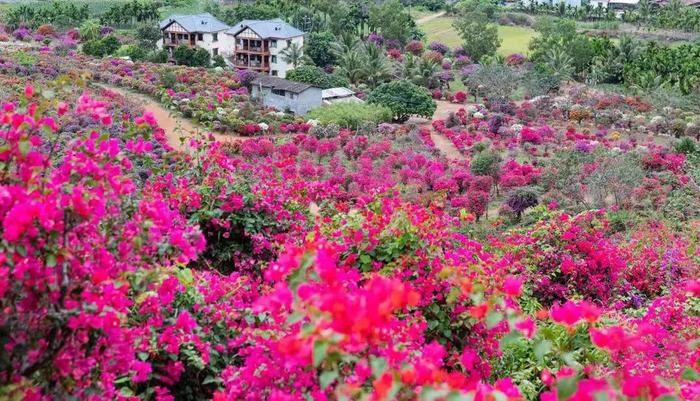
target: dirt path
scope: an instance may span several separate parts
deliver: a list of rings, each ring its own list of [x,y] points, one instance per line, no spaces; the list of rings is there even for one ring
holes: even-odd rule
[[[437,13],[420,18],[415,21],[418,25],[426,23],[434,19],[441,17],[446,14],[445,10]]]
[[[100,83],[94,83],[94,86],[107,90],[120,95],[142,106],[144,111],[152,113],[157,121],[159,127],[164,130],[168,144],[178,151],[186,151],[189,147],[187,144],[187,139],[196,138],[200,138],[209,131],[203,128],[197,127],[184,117],[175,116],[175,112],[167,109],[153,99],[145,95],[126,89]],[[227,135],[213,134],[216,141],[222,142],[231,142],[250,139],[246,137]]]
[[[437,108],[431,119],[414,118],[409,121],[419,125],[421,127],[426,128],[431,130],[431,137],[436,147],[446,158],[456,160],[465,160],[466,158],[455,146],[450,139],[432,129],[432,120],[445,120],[450,114],[459,110],[466,106],[462,104],[457,104],[445,101],[436,101]]]

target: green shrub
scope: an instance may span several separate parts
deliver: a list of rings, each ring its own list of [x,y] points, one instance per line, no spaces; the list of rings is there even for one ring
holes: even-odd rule
[[[175,61],[178,65],[191,65],[195,52],[195,50],[185,45],[181,45],[173,50],[173,57]]]
[[[120,57],[128,57],[133,60],[142,60],[146,59],[147,54],[146,50],[142,47],[135,45],[123,45],[117,50],[116,55]]]
[[[676,153],[682,153],[687,155],[692,154],[700,150],[696,141],[688,137],[684,137],[674,144],[673,148]]]
[[[168,52],[165,50],[160,50],[150,54],[149,60],[154,63],[166,63],[168,60]]]
[[[431,118],[436,108],[436,104],[431,95],[426,88],[420,87],[407,80],[398,80],[382,84],[372,91],[367,99],[369,103],[385,106],[391,110],[395,121],[405,122],[411,115],[416,115]]]
[[[356,129],[361,125],[365,123],[371,123],[375,124],[390,121],[392,117],[392,113],[390,109],[380,106],[361,103],[341,102],[312,110],[307,116],[312,119],[318,120],[322,125],[336,124],[342,127],[348,127]]]
[[[96,57],[102,57],[106,55],[105,46],[101,40],[91,40],[86,42],[82,46],[82,50],[85,54]]]
[[[309,84],[325,89],[337,87],[345,87],[349,86],[348,80],[334,74],[328,74],[319,67],[308,65],[301,65],[287,72],[286,79]]]
[[[211,64],[211,58],[210,54],[206,49],[199,48],[194,51],[193,57],[189,65],[194,66],[205,67],[209,67]]]
[[[226,67],[226,63],[224,58],[220,55],[216,55],[216,56],[212,58],[212,66],[215,67],[219,67],[224,68]]]
[[[160,82],[163,86],[164,87],[170,89],[174,87],[177,81],[177,77],[175,73],[172,71],[168,70],[160,75]]]

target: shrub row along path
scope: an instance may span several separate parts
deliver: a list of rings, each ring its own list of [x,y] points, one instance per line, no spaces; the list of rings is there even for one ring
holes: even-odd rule
[[[94,86],[111,91],[139,104],[143,109],[143,111],[152,113],[156,120],[159,127],[165,131],[165,135],[169,145],[179,151],[185,151],[190,147],[187,145],[188,139],[197,138],[202,138],[202,135],[208,131],[203,128],[197,127],[186,118],[174,116],[177,112],[169,110],[155,100],[147,96],[131,90],[100,83],[93,83]],[[249,139],[248,137],[229,135],[213,134],[215,140],[223,143]]]
[[[178,151],[186,151],[188,147],[187,140],[193,138],[200,138],[206,130],[195,126],[188,118],[174,116],[175,112],[167,109],[157,101],[146,95],[141,94],[134,91],[101,83],[94,83],[94,86],[111,91],[137,103],[143,108],[144,112],[149,112],[153,114],[160,128],[164,130],[168,144]],[[461,160],[466,159],[448,138],[432,129],[430,120],[421,119],[416,121],[420,126],[431,130],[431,136],[436,148],[448,159]],[[432,118],[442,120],[446,119],[451,114],[466,106],[445,101],[437,101],[437,108]],[[212,134],[217,142],[232,142],[249,139],[248,137],[230,135]]]

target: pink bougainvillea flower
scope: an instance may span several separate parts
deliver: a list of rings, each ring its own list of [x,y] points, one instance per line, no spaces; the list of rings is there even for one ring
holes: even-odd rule
[[[526,338],[533,338],[536,330],[536,325],[535,321],[531,317],[527,317],[526,319],[519,321],[515,324],[515,328],[521,331]]]
[[[516,297],[521,294],[523,281],[522,279],[512,276],[508,276],[505,281],[503,285],[503,292],[507,295],[512,297]]]

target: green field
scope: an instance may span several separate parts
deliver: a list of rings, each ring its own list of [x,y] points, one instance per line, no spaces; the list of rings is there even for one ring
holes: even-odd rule
[[[534,30],[528,27],[514,26],[498,26],[499,35],[502,40],[501,46],[498,50],[498,54],[507,55],[514,53],[526,53],[528,49],[528,45],[531,39],[536,34]],[[452,26],[455,17],[440,17],[419,25],[426,34],[428,42],[435,41],[439,41],[451,47],[459,46],[461,43],[461,39],[456,31]]]

